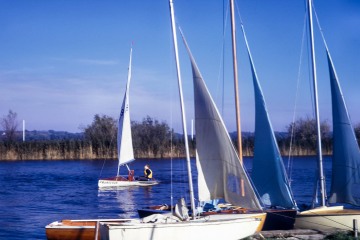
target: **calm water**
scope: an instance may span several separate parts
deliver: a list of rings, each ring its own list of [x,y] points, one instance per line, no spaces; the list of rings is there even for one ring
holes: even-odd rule
[[[131,164],[131,168],[135,170],[135,175],[142,175],[144,165],[148,163],[154,172],[154,177],[161,181],[161,184],[150,187],[135,187],[110,191],[99,191],[97,187],[97,181],[99,177],[109,177],[115,174],[117,167],[117,162],[113,160],[82,161],[24,161],[8,162],[0,161],[0,239],[46,239],[44,226],[56,220],[68,219],[103,218],[124,218],[137,217],[137,209],[154,204],[171,203],[171,191],[175,202],[180,196],[188,196],[187,185],[186,164],[184,159],[171,160],[167,159],[157,160],[150,160],[138,160]],[[295,158],[293,163],[292,180],[292,186],[295,197],[299,205],[310,202],[313,189],[314,168],[316,167],[314,158]],[[325,169],[329,180],[330,159],[325,157]],[[245,164],[249,169],[251,165],[251,159],[245,157]]]

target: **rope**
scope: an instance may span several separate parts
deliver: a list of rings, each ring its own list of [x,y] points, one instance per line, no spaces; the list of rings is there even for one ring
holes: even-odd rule
[[[224,113],[224,99],[225,93],[224,95],[225,87],[225,73],[224,69],[225,63],[225,38],[227,26],[227,22],[229,11],[229,1],[226,8],[225,7],[225,0],[223,0],[223,33],[222,46],[222,50],[220,59],[218,75],[217,80],[217,86],[219,85],[221,72],[222,70],[222,85],[221,104],[221,114],[223,117]],[[224,15],[225,9],[227,9],[225,14]],[[216,89],[220,89],[221,88],[217,87]]]
[[[287,172],[288,170],[289,182],[290,186],[291,186],[292,178],[292,169],[293,165],[292,156],[294,136],[294,132],[296,115],[298,98],[300,81],[300,75],[301,71],[304,45],[306,30],[306,12],[304,16],[303,32],[302,37],[300,54],[298,71],[297,78],[296,90],[294,108],[293,116],[292,120],[292,124],[290,140],[289,152],[288,161]]]
[[[171,128],[170,137],[170,207],[172,215],[174,210],[173,210],[172,206],[174,206],[173,201],[173,130],[172,132],[173,126],[173,108],[174,100],[173,96],[176,94],[171,94],[171,101],[170,99],[171,104],[170,111],[170,130]],[[169,44],[170,42],[169,47],[171,49],[173,47],[171,43],[172,41],[172,34],[170,30],[169,35],[169,40],[170,38]],[[173,54],[170,53],[173,51],[170,51],[169,58],[169,63],[173,63]],[[174,85],[172,80],[171,82],[170,88],[171,93],[174,91]],[[174,70],[174,64],[170,64],[171,71],[173,74]]]
[[[110,155],[110,150],[112,150],[112,148],[111,147],[114,141],[114,136],[112,136],[111,139],[109,146],[106,151],[106,155],[111,158]],[[99,178],[101,178],[103,170],[104,169],[107,158],[105,157],[103,161],[103,164],[101,170],[99,174]]]
[[[322,39],[324,43],[326,50],[329,54],[330,55],[329,51],[324,35],[324,33],[321,27],[320,22],[318,17],[314,6],[313,5],[313,9],[316,20],[320,33],[322,37]]]

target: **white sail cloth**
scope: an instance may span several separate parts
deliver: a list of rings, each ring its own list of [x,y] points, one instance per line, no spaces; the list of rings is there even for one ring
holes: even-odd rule
[[[246,173],[240,161],[237,153],[226,128],[214,102],[206,86],[189,49],[185,41],[190,58],[192,67],[194,87],[195,113],[195,130],[196,134],[197,160],[199,201],[206,201],[216,199],[223,199],[229,203],[251,209],[262,209]]]
[[[120,114],[118,122],[117,145],[118,157],[119,163],[118,171],[117,175],[119,175],[119,167],[130,162],[134,160],[133,146],[132,142],[131,123],[130,118],[129,95],[129,91],[131,76],[132,48],[130,54],[130,59],[129,63],[128,76],[125,93],[121,108]]]

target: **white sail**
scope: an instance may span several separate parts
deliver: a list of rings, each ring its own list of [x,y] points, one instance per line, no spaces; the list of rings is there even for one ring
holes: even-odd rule
[[[117,144],[118,162],[118,166],[117,173],[116,177],[101,179],[98,182],[98,187],[101,188],[124,187],[131,186],[148,186],[155,185],[159,183],[158,181],[154,179],[138,180],[134,175],[134,171],[130,169],[127,165],[127,163],[134,161],[134,156],[132,139],[131,126],[130,116],[129,97],[129,91],[131,76],[132,52],[132,47],[130,50],[130,56],[127,81],[126,88],[118,121]],[[120,176],[120,168],[123,164],[127,166],[128,174],[127,176]]]
[[[207,186],[203,171],[200,163],[199,158],[197,151],[196,152],[196,164],[198,175],[197,179],[198,191],[198,195],[199,201],[207,201],[211,200],[211,195],[209,190]]]
[[[130,58],[128,72],[128,76],[125,93],[122,105],[118,122],[117,145],[118,156],[119,164],[118,171],[117,175],[119,175],[119,167],[130,162],[134,160],[133,146],[132,142],[131,125],[130,117],[129,96],[129,91],[131,76],[132,51],[131,47],[130,54]]]
[[[261,209],[260,204],[245,171],[243,167],[223,121],[215,104],[207,88],[194,59],[184,39],[190,57],[193,74],[195,109],[195,121],[196,141],[198,157],[198,172],[202,173],[201,178],[204,177],[198,190],[200,200],[206,201],[216,199],[222,199],[232,204],[251,209]],[[244,181],[244,189],[241,189],[241,181]]]

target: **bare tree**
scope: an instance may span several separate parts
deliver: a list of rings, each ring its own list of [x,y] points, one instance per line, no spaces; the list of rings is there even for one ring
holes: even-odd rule
[[[312,153],[316,153],[317,139],[316,120],[309,117],[304,118],[306,119],[300,118],[293,123],[292,123],[287,127],[289,136],[293,136],[294,144],[298,149],[302,151],[306,151]],[[323,149],[329,151],[331,148],[330,126],[329,126],[328,122],[324,121],[320,124],[321,139],[323,144],[322,145]]]
[[[17,120],[17,113],[12,111],[13,110],[9,110],[9,113],[1,119],[0,118],[0,123],[3,129],[5,135],[4,137],[7,142],[11,143],[15,141],[16,139],[16,132],[19,124]]]

